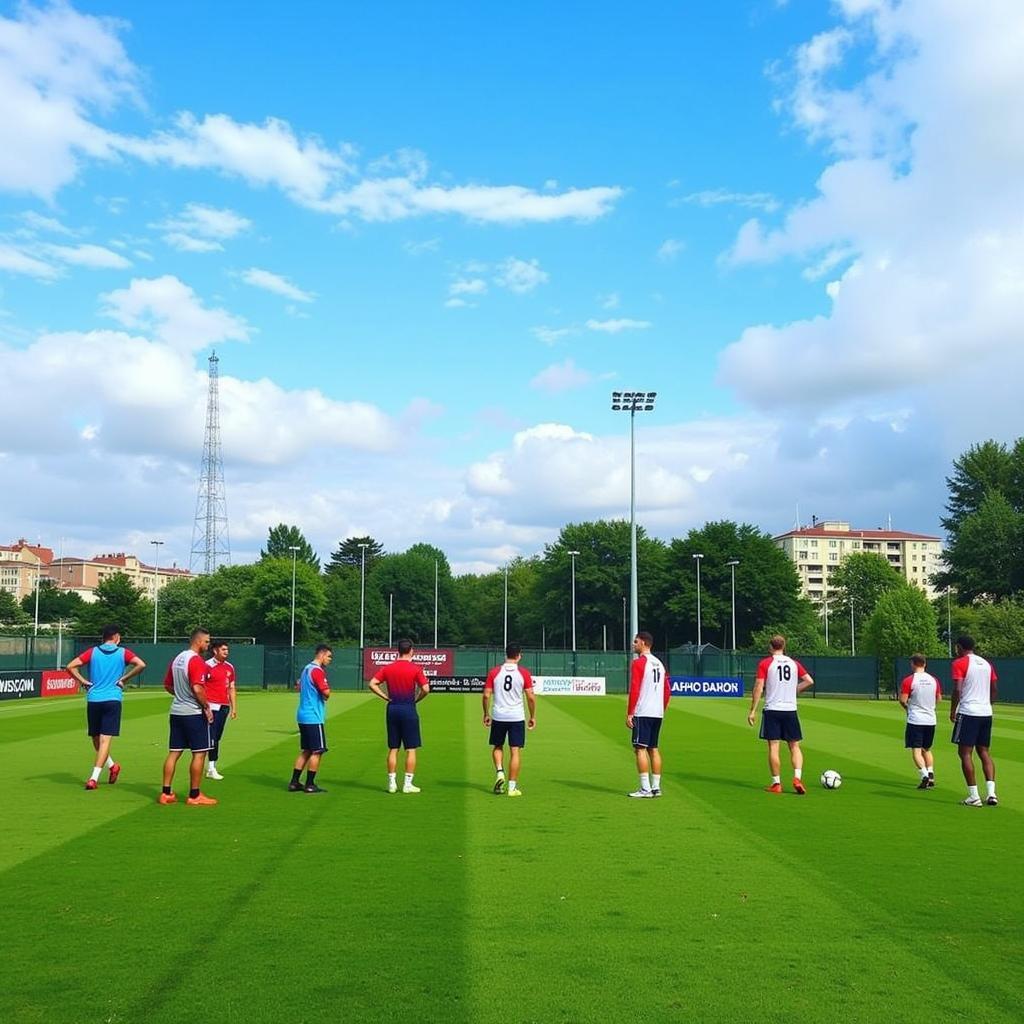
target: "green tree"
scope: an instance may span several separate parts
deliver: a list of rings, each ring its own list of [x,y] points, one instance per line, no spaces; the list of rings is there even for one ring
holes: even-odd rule
[[[888,590],[879,597],[864,629],[863,644],[865,649],[879,658],[880,679],[884,681],[892,679],[892,668],[894,663],[918,651],[928,656],[941,656],[946,653],[945,647],[938,638],[935,610],[921,589],[904,582],[899,586]]]
[[[965,519],[979,510],[987,494],[993,491],[1006,494],[1024,477],[1024,446],[1018,441],[1012,454],[1006,445],[991,439],[972,446],[954,461],[952,475],[946,478],[948,492],[947,515],[940,521],[952,538],[957,535]]]
[[[1024,588],[1024,565],[1021,560],[1024,549],[1024,515],[1014,509],[1007,497],[1001,491],[991,490],[983,497],[977,510],[963,518],[945,553],[948,571],[935,575],[938,585],[950,584],[955,587],[961,597],[969,600],[978,597],[997,599],[1010,596]]]
[[[979,648],[984,654],[999,657],[1024,657],[1024,601],[1007,599],[999,602],[981,604],[977,611],[977,624],[973,634]]]
[[[754,633],[760,639],[766,627],[788,624],[790,633],[809,622],[808,609],[801,606],[799,579],[792,563],[771,537],[750,524],[719,520],[689,532],[686,538],[672,540],[668,554],[668,570],[672,583],[666,603],[676,625],[672,633],[681,642],[697,642],[697,586],[694,554],[700,554],[702,641],[727,649],[731,647],[731,609],[732,583],[730,561],[736,560],[737,648],[748,648],[754,641]]]
[[[31,621],[31,617],[25,613],[13,595],[5,589],[0,589],[0,623],[4,624],[17,625]]]
[[[794,657],[816,655],[825,655],[835,652],[825,644],[821,619],[816,608],[806,599],[800,598],[786,620],[767,624],[754,631],[751,637],[750,648],[756,652],[768,652],[770,638],[776,634],[782,634],[787,639],[787,649]]]
[[[298,562],[308,564],[318,572],[320,571],[320,561],[314,550],[297,526],[282,523],[269,529],[266,547],[260,553],[261,560],[270,559],[285,559],[290,562],[293,557],[292,546],[296,547],[295,557]]]
[[[134,585],[126,574],[118,572],[111,575],[98,584],[95,592],[96,602],[84,603],[77,620],[77,632],[83,635],[98,635],[106,625],[118,625],[125,636],[140,636],[151,635],[153,624],[153,603],[143,596],[143,591]]]
[[[905,580],[884,556],[871,552],[854,552],[846,557],[829,575],[829,587],[830,643],[832,647],[850,647],[850,610],[852,605],[856,634],[860,635],[882,595],[905,584]]]
[[[39,583],[39,622],[55,623],[61,620],[71,620],[77,618],[84,604],[83,600],[76,591],[58,588],[54,580],[42,579]],[[35,616],[35,594],[31,593],[22,598],[21,607],[30,618]]]
[[[280,643],[289,641],[292,621],[293,566],[290,559],[278,558],[264,558],[252,568],[252,575],[241,599],[253,634],[263,642]],[[319,639],[316,632],[320,624],[325,604],[324,580],[316,569],[306,561],[296,563],[294,580],[295,608],[294,617],[296,643]]]
[[[330,561],[325,568],[325,572],[330,573],[342,570],[346,567],[360,569],[362,565],[363,553],[363,545],[365,545],[365,564],[367,572],[371,570],[375,562],[386,554],[383,545],[370,536],[354,536],[341,541],[331,556]]]

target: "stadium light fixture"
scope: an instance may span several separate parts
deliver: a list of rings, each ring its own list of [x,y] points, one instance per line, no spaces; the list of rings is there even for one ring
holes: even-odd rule
[[[741,563],[736,558],[725,563],[731,568],[731,603],[732,625],[732,649],[734,655],[737,649],[736,626],[736,566]]]
[[[692,556],[695,562],[696,570],[697,613],[697,638],[698,656],[700,653],[702,645],[701,600],[701,592],[700,571],[701,561],[704,556],[702,553],[694,553]]]
[[[161,540],[151,540],[150,544],[154,546],[155,553],[154,558],[154,608],[153,631],[153,642],[155,645],[158,641],[158,618],[159,586],[159,570],[160,548],[165,543]]]
[[[611,397],[611,411],[616,412],[628,412],[630,416],[630,520],[631,542],[630,567],[630,621],[631,637],[635,637],[639,630],[637,568],[636,494],[635,441],[635,416],[637,412],[650,412],[654,410],[657,391],[613,391]],[[626,647],[628,652],[629,646],[627,642]]]

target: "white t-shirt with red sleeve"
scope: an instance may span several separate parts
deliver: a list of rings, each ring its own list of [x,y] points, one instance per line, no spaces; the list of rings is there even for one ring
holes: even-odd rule
[[[941,688],[938,680],[927,672],[921,671],[908,676],[902,681],[901,694],[907,701],[907,723],[913,725],[936,725],[936,702],[941,699]]]
[[[484,690],[494,692],[490,718],[498,722],[525,722],[525,716],[523,700],[524,691],[533,689],[533,681],[530,672],[513,661],[492,668],[487,677]]]
[[[954,660],[951,667],[951,677],[954,685],[959,691],[959,700],[956,713],[976,717],[991,717],[993,713],[991,699],[992,683],[998,680],[994,667],[986,660],[972,652]]]
[[[756,675],[756,681],[764,681],[764,711],[797,711],[797,686],[800,678],[808,674],[805,668],[797,661],[784,654],[776,653],[764,659],[759,663]]]
[[[631,668],[631,681],[627,714],[631,716],[655,718],[663,718],[669,699],[669,688],[664,665],[657,657],[649,653],[640,656],[633,661]]]

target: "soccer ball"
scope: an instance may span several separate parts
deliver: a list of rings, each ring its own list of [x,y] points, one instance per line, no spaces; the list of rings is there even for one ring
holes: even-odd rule
[[[842,784],[842,777],[836,770],[827,770],[822,773],[820,781],[823,787],[830,790],[838,789]]]

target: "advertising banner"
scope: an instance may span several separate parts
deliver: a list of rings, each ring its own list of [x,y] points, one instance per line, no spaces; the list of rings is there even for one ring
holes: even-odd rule
[[[712,677],[670,676],[670,697],[742,697],[744,693],[743,679],[739,677]]]
[[[41,674],[41,696],[45,698],[52,697],[75,695],[78,691],[78,683],[66,670],[43,670]]]
[[[450,649],[442,649],[414,648],[413,659],[414,663],[422,667],[425,675],[429,678],[440,676],[452,676],[454,671],[454,651]],[[363,663],[364,679],[373,678],[379,668],[397,659],[398,655],[397,648],[365,648],[363,654]]]
[[[484,688],[485,676],[436,676],[429,678],[430,693],[482,693]]]
[[[606,694],[606,677],[534,676],[534,693],[545,695],[586,696],[602,696]]]
[[[0,674],[0,700],[11,700],[15,699],[39,697],[41,682],[41,672],[37,671],[17,670],[2,670]]]

